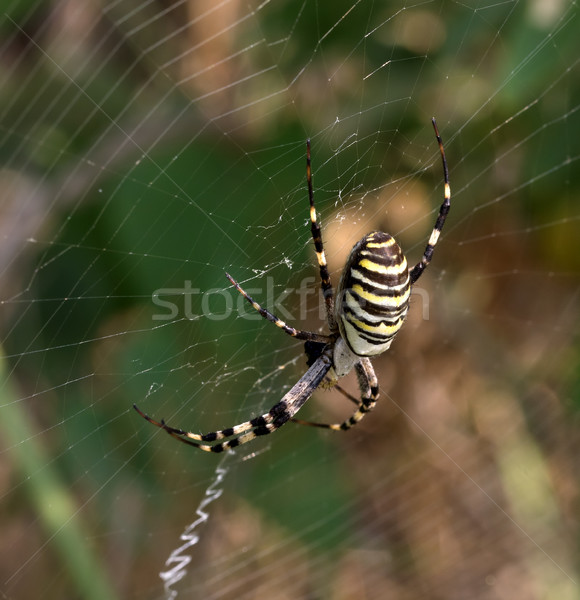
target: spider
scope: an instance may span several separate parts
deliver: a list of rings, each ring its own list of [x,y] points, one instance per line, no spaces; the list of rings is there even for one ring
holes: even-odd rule
[[[288,421],[337,431],[350,429],[375,407],[379,394],[378,381],[369,357],[378,356],[388,349],[403,323],[408,311],[411,286],[418,280],[430,262],[450,208],[450,189],[446,156],[434,117],[432,123],[441,155],[444,179],[444,199],[430,237],[421,260],[411,270],[400,247],[391,235],[377,231],[365,235],[352,249],[341,276],[336,295],[331,284],[320,229],[314,204],[310,152],[310,140],[307,140],[307,183],[310,206],[311,231],[318,263],[329,331],[328,335],[295,329],[255,302],[227,272],[226,277],[260,315],[296,339],[304,340],[308,369],[295,385],[267,412],[235,426],[205,434],[198,434],[168,426],[164,420],[157,422],[134,405],[134,409],[145,419],[181,442],[208,452],[219,453],[249,442],[260,436],[273,433]],[[315,423],[293,417],[323,382],[328,386],[332,386],[357,405],[354,413],[345,422],[335,424]],[[360,400],[351,395],[336,383],[353,369],[356,373],[360,392]]]

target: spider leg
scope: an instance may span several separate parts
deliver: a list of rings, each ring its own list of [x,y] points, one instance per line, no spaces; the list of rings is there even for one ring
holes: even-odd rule
[[[248,442],[258,437],[272,433],[290,420],[309,398],[329,371],[332,365],[332,352],[329,348],[320,356],[302,377],[284,396],[280,401],[266,413],[238,425],[222,430],[201,435],[168,426],[163,420],[159,422],[153,419],[144,413],[134,404],[134,409],[145,419],[150,423],[165,430],[168,434],[184,443],[204,451],[218,453],[231,449]],[[212,442],[233,436],[238,436],[213,445],[198,443],[201,441]]]
[[[432,121],[440,151],[442,162],[444,178],[444,200],[441,206],[436,222],[421,260],[410,271],[410,279],[412,284],[416,282],[430,262],[433,254],[434,248],[437,243],[450,208],[450,200],[451,194],[449,182],[448,169],[443,144],[436,124],[435,117]]]
[[[289,326],[283,321],[256,302],[253,299],[227,272],[226,276],[238,291],[252,306],[262,317],[273,323],[280,328],[286,333],[291,336],[301,340],[306,340],[318,342],[324,344],[328,343],[331,339],[329,336],[323,334],[319,334],[302,330],[298,330]]]
[[[335,333],[337,326],[334,315],[334,293],[330,279],[322,238],[320,227],[317,220],[317,215],[314,203],[311,163],[310,138],[307,141],[307,180],[310,209],[311,231],[317,258],[321,280],[321,287],[326,307],[327,319],[330,331]]]
[[[335,383],[334,388],[335,389],[352,402],[358,406],[361,404],[361,401],[347,391],[339,385]]]
[[[212,447],[207,445],[199,444],[192,442],[181,436],[184,435],[188,435],[188,432],[168,426],[164,420],[158,421],[155,420],[139,409],[136,404],[133,404],[133,408],[137,411],[138,414],[150,423],[164,430],[175,439],[184,443],[198,447],[203,450],[210,451]]]
[[[365,358],[361,358],[360,362],[355,366],[360,390],[361,390],[361,398],[359,402],[351,395],[340,387],[336,388],[349,399],[357,404],[357,409],[350,418],[341,423],[330,424],[306,421],[299,419],[292,419],[292,421],[298,424],[340,431],[348,430],[362,420],[363,417],[375,407],[379,395],[378,380],[369,359]]]
[[[211,442],[241,434],[258,425],[253,420],[242,423],[233,427],[205,434],[197,434],[169,426],[163,419],[159,422],[144,413],[134,404],[133,407],[140,415],[150,423],[165,430],[169,434],[181,441],[186,441],[182,438],[187,438],[200,441]]]
[[[338,384],[334,384],[333,389],[337,390],[358,407],[361,405],[361,401],[347,391]],[[291,421],[298,424],[324,428],[330,428],[330,426],[326,424],[308,421],[300,419],[292,418]]]

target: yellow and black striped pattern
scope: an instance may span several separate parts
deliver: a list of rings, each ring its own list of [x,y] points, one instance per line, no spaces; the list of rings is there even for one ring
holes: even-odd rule
[[[314,200],[312,176],[311,161],[310,139],[307,139],[307,183],[310,208],[311,234],[313,239],[321,280],[321,288],[326,307],[327,319],[328,324],[331,331],[336,330],[336,324],[334,320],[334,293],[330,279],[322,237],[320,226],[318,222]]]
[[[389,346],[402,325],[409,309],[410,285],[409,271],[406,259],[401,249],[392,236],[382,232],[372,232],[360,240],[353,248],[346,264],[337,290],[336,309],[336,319],[339,325],[340,333],[352,352],[358,356],[373,356],[383,353]]]
[[[134,404],[133,408],[148,422],[164,430],[174,438],[181,442],[207,452],[220,453],[224,451],[233,449],[254,439],[274,432],[292,418],[309,398],[329,372],[332,366],[332,349],[327,347],[298,382],[284,395],[282,399],[267,412],[246,422],[224,429],[205,434],[198,434],[169,426],[164,420],[157,421],[147,415]],[[368,404],[374,401],[369,397]],[[217,441],[221,442],[216,444],[210,444]],[[209,444],[199,442],[211,442]]]
[[[433,117],[432,122],[438,144],[441,157],[444,177],[444,200],[442,204],[435,224],[421,260],[410,270],[411,285],[417,281],[431,261],[435,247],[439,239],[443,227],[450,209],[451,192],[449,180],[448,169],[442,140],[439,133],[435,119]]]

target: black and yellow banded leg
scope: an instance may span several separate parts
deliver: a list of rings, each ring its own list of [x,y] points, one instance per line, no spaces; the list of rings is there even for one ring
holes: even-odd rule
[[[349,400],[358,406],[359,405],[361,401],[353,395],[351,394],[339,385],[335,384],[332,389],[336,389],[338,391]]]
[[[332,389],[339,392],[358,407],[361,405],[361,400],[353,395],[337,384],[333,384]],[[330,425],[326,424],[299,419],[294,418],[290,420],[296,424],[325,428],[330,428]]]
[[[205,434],[197,434],[180,429],[174,428],[166,424],[164,420],[157,421],[142,412],[134,403],[133,407],[139,415],[153,425],[164,430],[174,438],[186,444],[207,452],[220,453],[226,450],[230,450],[251,441],[255,438],[273,433],[293,417],[303,405],[326,376],[332,365],[331,350],[326,350],[314,363],[301,379],[286,393],[282,399],[267,412],[248,421],[229,428]],[[214,442],[221,441],[212,445],[199,442]]]
[[[227,272],[226,276],[236,289],[251,305],[262,317],[273,323],[281,329],[287,334],[297,339],[318,342],[325,344],[331,342],[331,337],[323,334],[319,334],[302,330],[298,330],[290,326],[256,302]]]
[[[269,434],[276,430],[280,425],[276,426],[273,422],[265,422],[264,416],[256,418],[233,427],[218,431],[205,434],[197,434],[180,429],[174,428],[166,424],[164,420],[156,421],[143,412],[135,405],[132,406],[142,417],[150,423],[162,429],[174,438],[181,442],[207,452],[219,453],[225,450],[233,448],[250,441],[261,435]],[[233,436],[238,436],[228,441],[213,445],[205,444],[199,442],[212,442],[232,437]]]
[[[133,407],[139,415],[153,425],[164,430],[175,439],[181,442],[198,448],[204,451],[210,452],[214,451],[212,446],[191,441],[188,439],[188,432],[168,426],[164,420],[158,421],[155,420],[138,408],[134,403]],[[191,436],[195,434],[189,434]]]
[[[174,437],[183,437],[197,441],[212,442],[224,439],[244,433],[255,427],[264,424],[256,419],[244,422],[232,427],[217,431],[205,434],[198,434],[178,428],[170,427],[163,419],[159,422],[153,419],[143,412],[135,405],[133,405],[134,409],[145,419],[152,424],[165,430],[166,432]]]
[[[442,162],[444,177],[444,200],[440,208],[436,222],[420,262],[409,271],[411,284],[417,281],[431,261],[434,249],[437,243],[450,209],[450,201],[451,195],[448,172],[448,168],[443,145],[435,119],[433,117],[432,122],[439,148]]]
[[[340,423],[329,424],[309,421],[293,418],[292,421],[298,424],[321,428],[330,429],[336,431],[344,431],[349,429],[360,422],[368,412],[374,408],[379,395],[378,381],[371,364],[368,359],[363,359],[356,367],[359,384],[361,391],[361,399],[359,400],[341,388],[338,388],[347,398],[357,404],[357,410],[346,420]]]
[[[311,163],[310,138],[307,141],[307,180],[310,209],[311,231],[314,243],[321,280],[321,287],[326,307],[327,321],[331,332],[335,332],[337,329],[334,313],[334,293],[331,282],[326,259],[322,238],[321,230],[317,219],[317,215],[314,203]]]

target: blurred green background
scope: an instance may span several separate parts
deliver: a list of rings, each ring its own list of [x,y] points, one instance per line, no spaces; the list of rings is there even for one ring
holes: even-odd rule
[[[225,598],[578,598],[578,464],[580,236],[580,83],[577,5],[546,0],[493,4],[371,2],[70,2],[9,1],[0,18],[1,210],[3,396],[0,402],[1,592],[7,598],[160,598],[165,594],[158,575],[215,480],[218,464],[227,469],[220,498],[209,504],[184,579],[173,587],[184,597]],[[238,299],[223,274],[229,271],[262,302],[283,298],[274,308],[290,312],[290,325],[319,330],[321,322],[305,184],[305,138],[312,138],[314,181],[328,257],[335,284],[351,245],[376,228],[395,234],[412,263],[420,258],[442,198],[441,166],[429,119],[436,115],[450,166],[452,210],[431,266],[418,286],[409,320],[390,352],[374,361],[381,385],[380,406],[354,430],[342,435],[292,425],[223,459],[180,445],[139,418],[132,404],[176,426],[206,431],[229,426],[269,409],[306,370],[302,347],[264,321],[237,317]],[[351,408],[337,392],[319,391],[300,415],[315,420],[342,420]],[[162,319],[152,296],[173,300],[179,309],[174,319]],[[199,291],[192,299],[193,318],[185,312],[184,282]],[[299,289],[311,291],[301,304]]]

